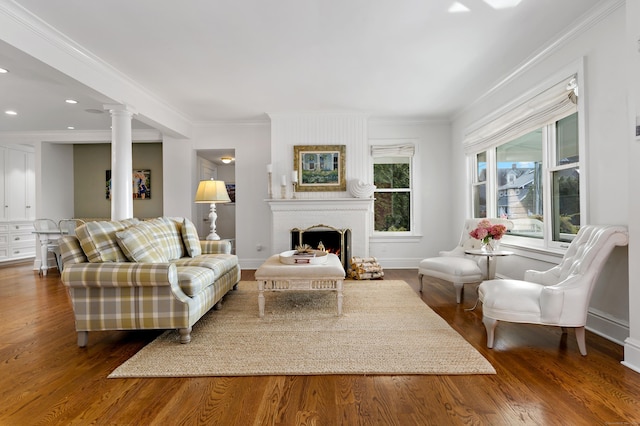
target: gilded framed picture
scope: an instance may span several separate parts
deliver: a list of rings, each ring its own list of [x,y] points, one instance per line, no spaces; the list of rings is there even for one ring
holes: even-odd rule
[[[298,180],[296,191],[302,192],[309,191],[346,191],[345,166],[345,157],[346,145],[296,145],[294,148],[294,170],[297,172]]]

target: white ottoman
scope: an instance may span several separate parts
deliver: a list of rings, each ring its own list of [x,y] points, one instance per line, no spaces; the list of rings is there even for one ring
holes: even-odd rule
[[[264,291],[286,291],[301,290],[324,291],[337,291],[337,309],[338,315],[342,315],[343,289],[343,282],[346,274],[339,258],[334,254],[327,254],[327,261],[322,264],[284,264],[280,262],[279,255],[274,255],[269,258],[256,270],[255,277],[258,284],[259,293],[258,298],[259,316],[263,317],[265,304]]]

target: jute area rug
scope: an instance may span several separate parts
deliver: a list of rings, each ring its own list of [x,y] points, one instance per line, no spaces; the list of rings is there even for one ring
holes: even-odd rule
[[[422,301],[412,288],[404,281],[383,280],[379,281],[345,281],[343,315],[337,317],[336,292],[266,292],[265,318],[258,317],[257,282],[239,282],[239,288],[226,296],[221,310],[212,310],[195,324],[190,344],[179,344],[178,331],[167,331],[141,350],[110,374],[109,378],[138,377],[239,376],[260,375],[320,375],[337,374],[382,375],[426,374],[449,375],[472,374],[495,374],[495,370],[485,358]]]

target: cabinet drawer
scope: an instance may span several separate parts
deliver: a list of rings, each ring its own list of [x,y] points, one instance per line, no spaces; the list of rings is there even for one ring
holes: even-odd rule
[[[9,225],[5,223],[4,224],[0,224],[0,233],[3,233],[8,232],[9,228]]]
[[[14,257],[22,257],[35,256],[35,247],[33,246],[25,246],[23,247],[12,247],[11,250],[11,256]]]
[[[0,247],[6,246],[7,245],[9,240],[9,236],[6,234],[0,234]]]
[[[30,232],[27,233],[23,232],[12,232],[10,235],[10,241],[14,244],[20,242],[29,242],[33,244],[34,243],[36,239],[34,234]]]
[[[11,223],[9,226],[9,230],[12,232],[34,232],[35,230],[33,224],[30,222],[23,222],[21,223]]]

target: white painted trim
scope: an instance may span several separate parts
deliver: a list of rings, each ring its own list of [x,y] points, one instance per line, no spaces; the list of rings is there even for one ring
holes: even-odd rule
[[[112,99],[134,105],[141,114],[139,120],[154,127],[161,127],[167,132],[182,137],[190,137],[192,125],[189,118],[171,107],[169,103],[100,58],[23,7],[13,2],[0,2],[0,39],[98,92]]]
[[[588,309],[586,329],[606,339],[622,345],[624,344],[624,340],[629,336],[629,324],[621,319],[613,317],[605,312],[592,308]]]
[[[624,346],[624,359],[621,363],[625,366],[639,373],[640,373],[640,341],[630,337],[625,339]]]

